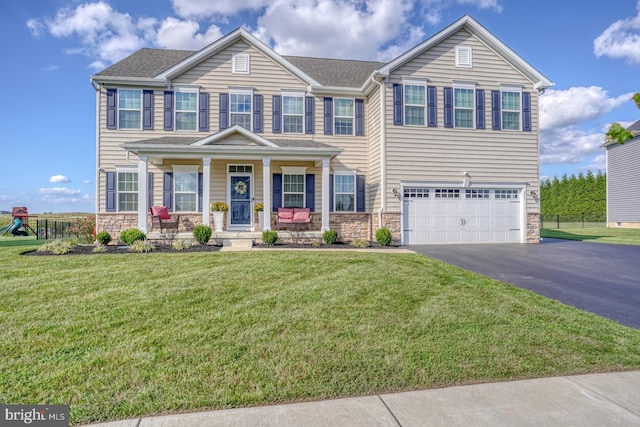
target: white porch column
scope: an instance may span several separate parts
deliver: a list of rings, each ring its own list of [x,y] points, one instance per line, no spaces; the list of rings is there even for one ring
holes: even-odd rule
[[[322,206],[321,210],[322,216],[322,221],[321,230],[322,232],[330,230],[329,212],[330,198],[330,172],[329,167],[331,159],[327,158],[322,160]]]
[[[271,209],[271,184],[270,163],[271,159],[266,156],[263,160],[263,199],[264,213],[263,230],[259,231],[270,231],[271,229],[270,225]]]
[[[139,155],[138,170],[138,227],[143,233],[147,234],[147,215],[149,207],[148,206],[148,188],[147,157],[146,155]]]
[[[202,224],[208,226],[210,223],[210,191],[211,169],[210,171],[211,163],[211,157],[205,155],[202,160],[203,164],[203,184],[202,205]]]

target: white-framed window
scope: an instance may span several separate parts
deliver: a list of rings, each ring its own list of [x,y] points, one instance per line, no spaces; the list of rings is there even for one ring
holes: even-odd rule
[[[282,127],[283,133],[291,133],[300,134],[304,133],[304,98],[303,94],[295,93],[282,93]]]
[[[404,125],[411,125],[424,126],[425,122],[426,96],[426,83],[407,81],[403,83],[404,95]]]
[[[119,212],[133,212],[138,210],[138,175],[137,168],[118,167],[116,170],[117,174],[117,206]]]
[[[505,130],[521,130],[521,88],[517,87],[501,87],[501,97],[502,129]]]
[[[197,126],[198,88],[176,88],[175,93],[175,123],[177,131],[197,131]]]
[[[118,129],[141,129],[142,111],[142,90],[132,89],[119,89],[117,93],[118,99]]]
[[[229,124],[230,126],[239,125],[250,130],[252,129],[252,110],[253,90],[240,90],[234,89],[230,94],[230,109]]]
[[[354,123],[355,111],[354,106],[355,102],[353,98],[334,98],[334,135],[354,135]]]
[[[490,190],[486,189],[466,189],[465,192],[465,198],[470,199],[489,199],[490,197]]]
[[[455,51],[455,59],[456,67],[468,68],[472,68],[472,46],[466,46],[462,45],[460,46],[456,46]]]
[[[282,187],[283,207],[305,207],[305,180],[306,168],[302,167],[282,167],[283,189]]]
[[[453,89],[454,94],[453,98],[454,116],[454,128],[474,128],[474,122],[475,92],[475,86],[469,85],[456,85]]]
[[[233,55],[232,60],[232,74],[250,74],[250,55],[247,53],[238,53]]]
[[[519,190],[513,189],[496,189],[494,193],[494,198],[497,199],[518,199],[519,197]]]
[[[429,188],[415,187],[405,187],[403,193],[403,197],[408,198],[429,198],[430,191]]]
[[[174,178],[174,207],[176,212],[197,212],[198,176],[198,166],[173,166]]]
[[[339,212],[354,212],[356,209],[356,174],[353,172],[336,172],[334,175],[334,211]]]
[[[459,198],[460,196],[460,190],[458,189],[446,188],[439,188],[435,189],[435,198]]]

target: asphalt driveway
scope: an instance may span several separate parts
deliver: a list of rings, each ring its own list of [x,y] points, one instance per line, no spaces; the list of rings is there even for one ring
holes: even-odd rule
[[[416,252],[517,286],[560,301],[564,303],[608,318],[628,326],[640,329],[640,246],[628,246],[553,239],[545,239],[538,245],[515,244],[411,245],[405,247]]]

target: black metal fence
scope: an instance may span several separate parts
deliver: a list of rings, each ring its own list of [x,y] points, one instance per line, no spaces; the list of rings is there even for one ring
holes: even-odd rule
[[[57,220],[46,219],[42,220],[36,220],[36,238],[44,240],[53,239],[78,238],[78,233],[76,225],[71,221]]]
[[[541,215],[540,220],[541,229],[579,228],[592,227],[606,227],[606,215],[580,214],[582,215],[559,215],[555,214],[553,215]]]

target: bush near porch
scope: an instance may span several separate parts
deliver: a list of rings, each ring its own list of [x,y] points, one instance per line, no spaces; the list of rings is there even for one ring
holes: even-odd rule
[[[70,403],[72,424],[127,418],[143,415],[357,395],[460,384],[640,368],[640,332],[503,283],[415,254],[297,251],[206,253],[168,253],[23,257],[18,252],[35,247],[35,240],[0,239],[0,300],[4,301],[0,310],[0,401]]]

